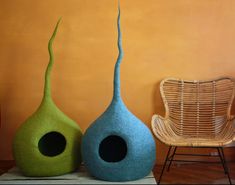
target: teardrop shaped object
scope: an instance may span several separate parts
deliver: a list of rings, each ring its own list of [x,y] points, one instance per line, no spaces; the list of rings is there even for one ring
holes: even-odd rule
[[[64,174],[75,170],[81,162],[81,153],[80,149],[82,133],[78,124],[68,117],[56,106],[51,97],[50,84],[50,75],[53,63],[54,56],[53,58],[52,44],[55,37],[60,20],[59,19],[48,45],[50,60],[45,75],[45,80],[44,95],[41,103],[38,109],[20,126],[15,135],[13,143],[13,155],[17,165],[25,176],[54,176]]]
[[[129,111],[121,99],[120,90],[120,64],[123,54],[121,43],[120,18],[120,8],[119,6],[118,25],[118,41],[119,55],[115,66],[114,77],[114,95],[111,103],[105,112],[96,120],[92,123],[85,133],[82,142],[82,155],[84,163],[90,173],[94,176],[99,179],[110,181],[128,181],[142,178],[150,173],[154,165],[156,156],[156,148],[154,139],[148,127]]]

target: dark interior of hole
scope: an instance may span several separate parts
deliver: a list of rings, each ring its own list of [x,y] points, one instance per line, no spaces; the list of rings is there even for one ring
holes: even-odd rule
[[[99,154],[102,159],[107,162],[118,162],[124,159],[127,153],[127,146],[125,140],[118,136],[112,135],[107,137],[100,143],[99,150]]]
[[[54,156],[58,155],[64,151],[66,145],[66,141],[65,137],[61,134],[57,132],[50,132],[46,134],[39,140],[38,146],[39,150],[43,155],[48,156]]]

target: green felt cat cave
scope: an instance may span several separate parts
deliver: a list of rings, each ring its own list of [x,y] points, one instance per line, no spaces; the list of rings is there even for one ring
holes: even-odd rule
[[[48,47],[50,58],[45,74],[45,79],[44,94],[40,105],[36,111],[20,126],[15,135],[13,143],[13,155],[17,165],[25,176],[52,176],[61,175],[73,171],[78,168],[81,162],[80,146],[81,142],[82,134],[81,130],[77,123],[65,115],[55,104],[51,96],[50,76],[54,60],[52,45],[55,38],[60,21],[59,20],[49,41]]]

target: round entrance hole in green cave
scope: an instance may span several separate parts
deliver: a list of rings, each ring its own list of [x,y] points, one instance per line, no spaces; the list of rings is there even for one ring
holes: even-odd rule
[[[66,140],[65,138],[61,133],[53,131],[46,134],[39,140],[38,146],[39,150],[43,155],[52,157],[60,154],[65,150],[66,144]]]

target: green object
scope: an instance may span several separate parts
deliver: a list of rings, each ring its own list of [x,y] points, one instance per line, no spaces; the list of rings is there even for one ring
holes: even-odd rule
[[[54,176],[64,174],[75,170],[81,164],[81,155],[80,148],[82,133],[78,124],[69,118],[61,111],[60,111],[51,98],[50,81],[50,75],[54,59],[52,48],[52,44],[55,37],[60,20],[59,19],[48,45],[49,55],[50,53],[50,60],[45,75],[44,95],[41,104],[34,114],[29,117],[20,127],[17,131],[13,143],[13,155],[17,165],[25,176]]]

